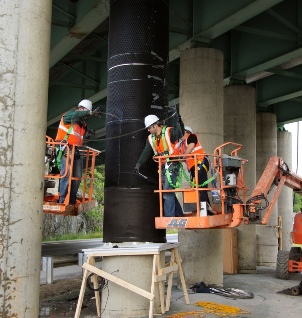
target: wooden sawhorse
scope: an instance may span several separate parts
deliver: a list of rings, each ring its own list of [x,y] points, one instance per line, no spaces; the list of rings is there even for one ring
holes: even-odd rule
[[[190,303],[187,291],[178,250],[178,243],[167,243],[161,244],[152,243],[148,244],[138,244],[134,246],[126,247],[122,245],[117,248],[107,247],[83,250],[88,257],[86,262],[83,265],[84,271],[82,283],[76,310],[75,318],[79,318],[85,291],[87,279],[91,272],[93,273],[92,280],[95,289],[98,289],[98,283],[97,276],[100,276],[146,298],[150,300],[149,313],[149,318],[153,317],[154,296],[155,290],[155,285],[158,284],[160,301],[161,312],[163,314],[170,309],[172,286],[173,274],[178,271],[185,298],[186,304]],[[126,256],[132,256],[134,255],[153,255],[153,260],[151,285],[150,292],[145,290],[100,269],[95,266],[95,257],[101,257]],[[171,252],[170,262],[162,267],[160,259],[160,253],[166,251]],[[99,291],[95,291],[95,295],[97,312],[98,317],[101,317],[101,304]],[[167,294],[165,300],[164,289],[164,284],[168,276]]]

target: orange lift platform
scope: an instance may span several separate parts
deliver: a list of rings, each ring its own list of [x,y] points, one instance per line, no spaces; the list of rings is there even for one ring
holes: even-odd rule
[[[167,157],[161,156],[153,158],[158,163],[159,171],[159,189],[155,191],[159,193],[160,216],[155,218],[155,227],[159,229],[174,228],[195,229],[228,228],[239,226],[243,222],[247,225],[251,220],[263,224],[267,223],[284,184],[299,194],[301,194],[302,184],[302,178],[290,171],[286,163],[279,157],[271,157],[263,173],[249,199],[246,201],[248,188],[245,187],[244,174],[244,166],[248,160],[239,157],[238,155],[242,145],[232,142],[228,142],[221,145],[215,149],[214,154],[206,154],[211,163],[210,170],[213,176],[209,176],[208,184],[208,188],[204,188],[198,187],[198,155],[177,155],[169,156],[169,162],[181,162],[179,174],[187,173],[187,169],[184,167],[187,156],[195,159],[195,176],[197,176],[195,183],[191,182],[188,186],[182,186],[169,190],[162,190],[162,179],[161,175],[163,163]],[[167,192],[179,193],[178,197],[183,197],[183,203],[193,203],[194,208],[180,217],[165,217],[163,209],[163,194]],[[207,215],[206,204],[199,203],[199,191],[208,191],[209,196],[212,201],[211,207],[212,211],[211,215]],[[277,186],[272,199],[269,203],[267,197],[273,186]],[[231,149],[229,154],[225,154],[225,149]],[[262,213],[263,209],[267,212]]]
[[[76,216],[97,207],[97,202],[93,197],[94,170],[95,166],[95,157],[100,154],[100,151],[94,149],[86,146],[68,146],[61,142],[56,142],[50,137],[46,136],[45,172],[44,179],[44,194],[43,211],[44,213],[61,215],[66,216]],[[64,175],[61,176],[59,171],[53,171],[52,164],[56,157],[56,149],[65,145],[66,147],[66,157],[70,158]],[[74,156],[76,149],[80,152],[82,160],[84,161],[83,166],[83,173],[81,178],[77,178],[73,177],[71,171],[73,170]],[[71,182],[73,180],[81,180],[81,190],[77,193],[81,192],[81,197],[77,197],[77,201],[75,205],[69,205]],[[69,175],[68,184],[68,193],[65,199],[64,203],[58,203],[60,195],[58,191],[59,180],[67,176],[65,175]]]

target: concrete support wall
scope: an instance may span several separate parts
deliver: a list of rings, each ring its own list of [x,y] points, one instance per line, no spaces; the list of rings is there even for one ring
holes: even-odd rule
[[[31,0],[10,0],[1,2],[1,17],[0,22],[1,36],[0,59],[0,204],[0,317],[9,317],[30,318],[39,316],[39,292],[40,278],[43,189],[46,123],[49,64],[51,16],[52,0],[39,1]]]
[[[251,194],[256,184],[256,107],[256,97],[255,90],[252,86],[242,85],[236,85],[232,86],[224,87],[224,142],[232,141],[243,145],[243,147],[240,151],[239,156],[249,161],[244,166],[245,180],[245,186],[251,189],[247,194]],[[243,224],[238,229],[238,258],[239,272],[254,272],[256,269],[256,226],[252,224],[247,225]]]
[[[212,153],[216,147],[223,143],[223,88],[222,84],[223,72],[223,54],[219,51],[215,49],[203,48],[195,48],[182,52],[180,59],[180,112],[185,125],[190,125],[196,134],[197,134],[201,144],[207,153]],[[207,283],[223,285],[223,238],[221,230],[197,230],[191,231],[183,230],[179,231],[180,251],[180,255],[183,261],[183,268],[186,280],[188,286],[197,282],[203,281]]]
[[[277,132],[276,115],[272,113],[257,113],[256,118],[256,170],[257,182],[262,174],[271,156],[277,156]],[[257,264],[264,266],[275,266],[278,249],[278,234],[276,229],[278,213],[278,205],[277,202],[275,207],[268,222],[267,226],[259,225],[256,226],[257,240]],[[268,197],[268,201],[270,202],[272,197],[272,192]]]
[[[282,216],[282,250],[290,250],[291,244],[291,237],[290,233],[293,228],[293,190],[288,187],[283,187],[278,200],[278,216]],[[282,158],[287,164],[290,170],[292,170],[292,136],[291,132],[285,131],[277,131],[277,142],[278,148],[277,155]]]

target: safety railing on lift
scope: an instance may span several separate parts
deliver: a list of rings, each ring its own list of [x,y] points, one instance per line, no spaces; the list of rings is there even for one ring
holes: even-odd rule
[[[238,226],[244,218],[243,214],[244,212],[243,205],[246,200],[246,193],[249,189],[244,187],[244,165],[247,160],[238,157],[238,152],[242,147],[242,145],[230,142],[221,145],[215,149],[214,154],[196,154],[159,156],[153,158],[158,163],[159,179],[159,189],[155,191],[159,193],[160,216],[156,217],[155,224],[156,228],[188,228],[193,229],[204,228],[227,227]],[[196,208],[190,213],[185,213],[183,217],[166,217],[164,214],[164,203],[163,194],[168,192],[177,193],[182,193],[184,203],[194,203]],[[172,189],[164,190],[162,184],[162,170],[164,169],[168,157],[168,164],[175,163],[179,164],[179,179],[183,175],[187,181],[186,185],[182,182],[176,182]],[[198,168],[200,160],[203,156],[207,156],[210,163],[209,171],[211,175],[203,186],[207,184],[207,187],[202,188],[198,176]],[[207,215],[206,211],[201,211],[201,206],[199,199],[199,191],[206,191],[210,194],[212,194],[211,215]],[[194,159],[195,180],[191,180],[186,169],[183,166],[188,159]],[[231,147],[232,149],[228,155],[224,153],[226,147]],[[204,203],[202,209],[208,208]],[[215,193],[217,198],[212,198]]]
[[[52,213],[59,214],[76,215],[91,209],[96,206],[96,200],[93,200],[93,189],[95,162],[96,156],[100,154],[98,150],[85,146],[67,145],[63,142],[57,142],[46,135],[46,158],[45,163],[46,169],[44,177],[45,183],[45,189],[46,190],[50,182],[55,182],[57,187],[60,180],[68,175],[68,192],[63,203],[58,203],[60,192],[52,193],[47,193],[45,190],[44,200],[43,211],[46,213]],[[69,204],[71,185],[73,180],[80,180],[82,183],[82,193],[81,198],[77,197],[77,201],[75,206],[69,206]],[[65,173],[61,175],[59,170],[55,171],[57,166],[54,163],[57,157],[59,148],[64,149],[64,154],[68,161],[66,165]],[[83,169],[81,178],[75,177],[69,172],[73,171],[75,156],[75,152],[79,152],[81,160],[83,160]]]

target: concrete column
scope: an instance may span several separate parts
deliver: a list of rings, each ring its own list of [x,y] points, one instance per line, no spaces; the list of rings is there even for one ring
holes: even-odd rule
[[[180,112],[185,125],[192,126],[206,152],[211,154],[217,146],[223,143],[223,87],[222,83],[223,75],[223,54],[219,51],[215,49],[205,48],[195,48],[182,52],[180,59]],[[202,281],[213,284],[223,285],[223,239],[221,230],[195,230],[193,231],[183,230],[179,232],[180,249],[187,286]]]
[[[280,194],[278,201],[278,216],[282,216],[282,250],[290,250],[291,246],[291,237],[290,233],[293,228],[293,190],[288,187],[284,186]],[[287,164],[290,170],[292,169],[292,136],[291,132],[285,131],[277,131],[277,144],[278,146],[277,155],[282,158]]]
[[[0,22],[1,36],[0,59],[0,175],[0,317],[11,317],[30,318],[39,316],[39,289],[40,281],[43,190],[43,185],[48,84],[52,0],[37,1],[33,0],[7,0],[1,2],[1,17]]]
[[[256,176],[258,181],[262,174],[270,158],[270,157],[277,156],[277,132],[276,115],[272,113],[257,113],[256,128]],[[275,207],[268,222],[267,226],[259,225],[256,226],[257,242],[257,264],[261,266],[275,266],[278,249],[278,244],[277,229],[274,227],[277,225],[278,209],[278,205],[277,202]],[[273,194],[272,192],[268,197],[268,201],[270,202]]]
[[[255,187],[256,183],[256,113],[255,109],[256,105],[256,97],[255,90],[252,86],[242,85],[236,85],[232,86],[224,87],[224,142],[232,141],[244,145],[239,154],[240,157],[248,160],[244,167],[245,179],[245,186],[249,188],[248,196]],[[256,226],[252,224],[247,225],[243,224],[238,227],[238,266],[239,272],[256,272]]]

